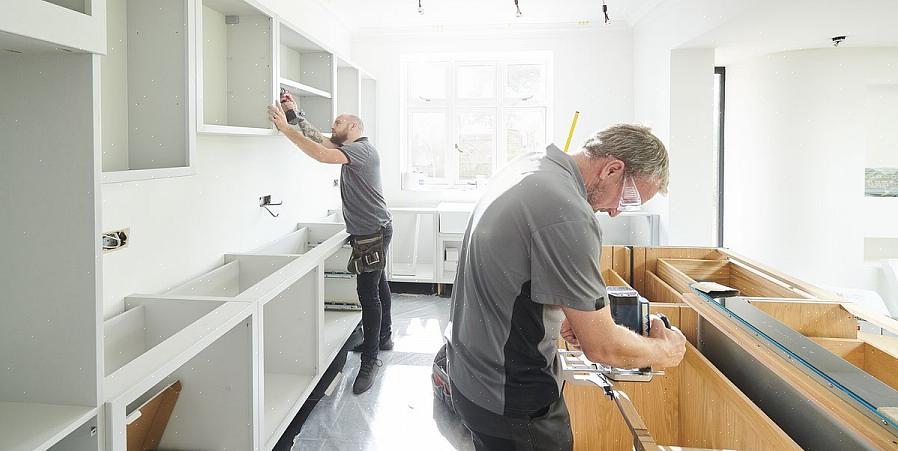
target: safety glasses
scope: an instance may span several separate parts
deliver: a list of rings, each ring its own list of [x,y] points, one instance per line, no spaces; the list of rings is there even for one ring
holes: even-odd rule
[[[638,191],[634,180],[631,176],[627,176],[625,179],[619,203],[618,211],[624,212],[627,211],[639,211],[642,204],[642,200]]]

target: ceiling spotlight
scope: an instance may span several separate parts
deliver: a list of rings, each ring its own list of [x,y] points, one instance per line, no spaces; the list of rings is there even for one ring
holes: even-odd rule
[[[841,36],[835,36],[831,38],[833,42],[833,47],[837,47],[848,38],[844,35],[839,35]]]
[[[607,5],[604,0],[603,0],[602,9],[604,16],[604,21],[606,25],[610,22],[610,18],[608,14],[608,9]]]
[[[423,6],[422,8],[421,0],[418,0],[418,5],[417,12],[421,15],[425,14],[424,13]]]
[[[516,7],[516,17],[521,17],[523,14],[519,6],[519,2],[518,0],[514,0],[514,3]]]

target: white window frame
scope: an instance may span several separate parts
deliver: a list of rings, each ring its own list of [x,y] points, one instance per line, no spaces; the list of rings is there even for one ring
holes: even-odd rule
[[[476,189],[480,187],[479,182],[459,180],[459,158],[449,158],[449,151],[457,142],[460,127],[459,114],[464,111],[491,109],[495,112],[495,150],[491,156],[492,175],[505,164],[507,152],[506,137],[502,134],[507,114],[515,110],[532,110],[545,109],[545,139],[547,144],[551,141],[553,126],[553,78],[552,53],[547,51],[508,53],[468,53],[403,55],[400,60],[400,172],[402,176],[402,189],[416,191],[456,189]],[[417,112],[446,112],[446,126],[447,152],[445,166],[446,178],[424,177],[419,183],[412,186],[409,175],[410,152],[408,147],[411,115]],[[437,99],[427,101],[418,101],[411,99],[408,75],[410,66],[422,62],[448,62],[447,77],[447,100]],[[456,68],[460,66],[491,64],[496,67],[496,99],[457,99]],[[542,65],[545,72],[545,90],[543,97],[529,101],[506,98],[507,66],[519,64]]]

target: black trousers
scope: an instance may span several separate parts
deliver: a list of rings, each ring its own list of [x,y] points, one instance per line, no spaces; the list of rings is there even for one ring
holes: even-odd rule
[[[380,339],[391,336],[391,294],[384,270],[361,273],[357,277],[357,291],[362,309],[362,323],[364,340],[361,358],[365,360],[372,360],[377,359]],[[384,254],[389,256],[389,248],[393,231],[391,224],[387,224],[384,229]]]
[[[471,431],[476,451],[569,451],[573,449],[573,439],[569,414],[562,395],[554,403],[530,415],[514,416],[499,415],[482,408],[462,395],[453,384],[452,389],[452,399],[453,405],[466,427]]]

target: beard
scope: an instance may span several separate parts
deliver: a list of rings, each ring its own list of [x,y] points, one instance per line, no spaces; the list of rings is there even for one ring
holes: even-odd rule
[[[586,199],[589,204],[593,210],[595,212],[599,211],[599,208],[595,207],[598,201],[600,196],[603,194],[604,190],[600,189],[597,182],[592,185],[586,187]]]
[[[336,145],[341,146],[344,144],[347,139],[347,137],[345,133],[344,134],[332,133],[332,136],[329,138],[332,143]]]

